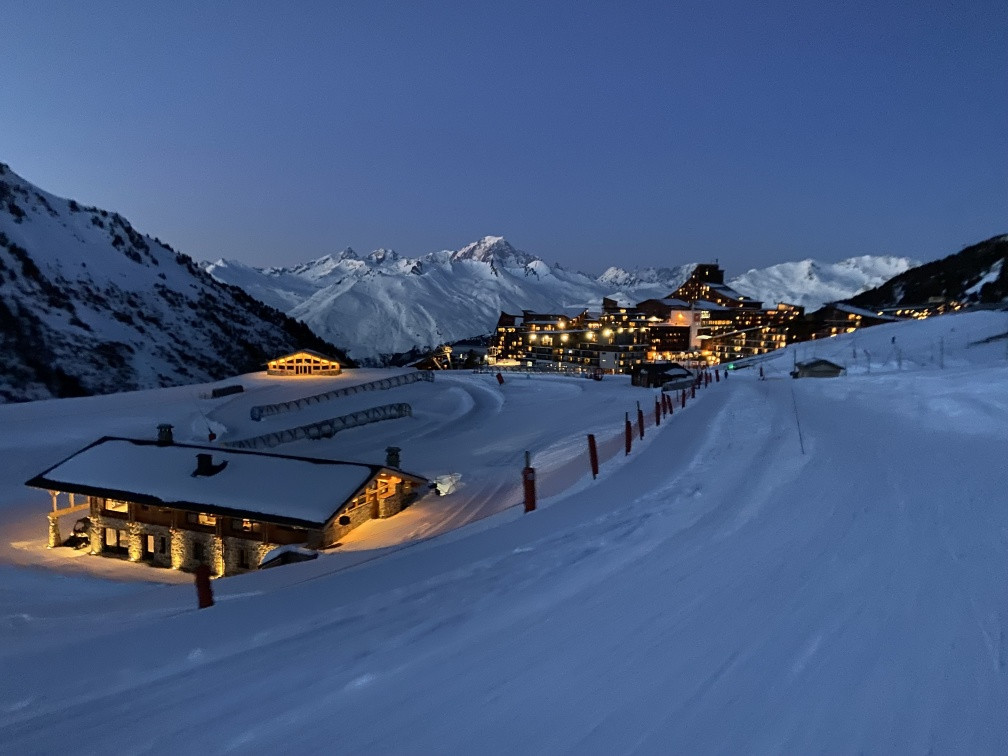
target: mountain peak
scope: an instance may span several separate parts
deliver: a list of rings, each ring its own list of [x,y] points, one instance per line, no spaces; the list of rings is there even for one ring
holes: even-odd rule
[[[399,261],[402,257],[396,251],[391,249],[380,248],[371,252],[366,259],[370,263],[376,265],[381,265],[387,263],[391,263]]]
[[[492,263],[505,267],[523,267],[540,260],[537,257],[516,249],[502,236],[486,236],[478,241],[465,246],[451,256],[451,260],[470,260],[478,262]]]

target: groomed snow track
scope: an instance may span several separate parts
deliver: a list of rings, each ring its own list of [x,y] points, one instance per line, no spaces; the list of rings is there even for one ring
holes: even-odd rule
[[[299,410],[307,406],[342,397],[349,396],[368,391],[386,390],[420,381],[433,382],[433,373],[429,371],[416,371],[416,372],[368,382],[288,401],[270,404],[253,406],[250,410],[250,419],[259,422],[262,418],[287,412]]]
[[[273,432],[245,439],[222,443],[226,447],[238,449],[249,449],[272,448],[282,444],[306,439],[311,440],[330,438],[340,431],[377,422],[412,416],[412,406],[407,403],[394,403],[374,407],[345,415],[280,431]]]

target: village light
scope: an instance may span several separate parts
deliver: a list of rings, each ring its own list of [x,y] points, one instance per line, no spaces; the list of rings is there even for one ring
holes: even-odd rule
[[[565,333],[561,335],[561,341],[563,342],[567,342],[569,337],[569,335]]]

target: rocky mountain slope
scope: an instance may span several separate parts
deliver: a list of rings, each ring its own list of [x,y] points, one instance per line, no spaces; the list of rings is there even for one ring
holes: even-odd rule
[[[1008,255],[1008,235],[1001,235],[967,247],[959,252],[901,273],[873,288],[848,299],[852,304],[873,309],[927,303],[930,298],[948,299],[975,304],[990,304],[1000,302],[1008,298],[1008,266],[1004,263]]]
[[[228,259],[206,264],[206,269],[218,279],[241,287],[252,295],[304,321],[318,333],[345,346],[354,358],[379,361],[384,356],[492,332],[500,311],[518,314],[524,309],[551,312],[598,308],[604,296],[631,303],[652,297],[665,297],[684,282],[696,264],[630,270],[612,266],[597,277],[563,268],[516,249],[501,237],[488,236],[459,250],[433,252],[418,258],[405,258],[389,250],[378,250],[362,258],[350,249],[290,268],[257,269]],[[739,291],[772,304],[784,300],[813,309],[826,301],[845,298],[876,285],[917,263],[906,258],[865,256],[830,265],[809,260],[750,271],[728,282]]]
[[[120,391],[211,380],[259,369],[267,357],[303,346],[343,356],[333,345],[317,337],[307,326],[250,297],[244,290],[213,278],[188,257],[137,231],[120,215],[47,194],[0,163],[0,381],[0,401],[16,401]]]

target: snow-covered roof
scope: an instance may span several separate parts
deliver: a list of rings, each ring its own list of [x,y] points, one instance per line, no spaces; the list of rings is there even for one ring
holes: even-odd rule
[[[687,302],[683,300],[675,298],[663,298],[658,301],[664,305],[675,308],[690,309],[691,305]]]
[[[828,366],[840,370],[844,370],[845,367],[829,360],[818,358],[808,360],[795,362],[795,366],[798,368],[807,368],[817,366]]]
[[[707,285],[711,289],[731,298],[738,300],[746,299],[746,297],[727,285],[723,284],[712,283]]]
[[[144,504],[218,513],[254,513],[298,524],[322,524],[373,477],[386,468],[366,464],[183,444],[159,445],[154,441],[105,437],[28,481],[28,486],[126,500]],[[209,476],[193,476],[199,452],[212,454],[212,464],[228,463],[220,472]],[[409,478],[424,479],[406,473]]]
[[[695,309],[699,310],[718,311],[727,311],[733,309],[727,306],[704,300],[698,300],[693,303]]]

